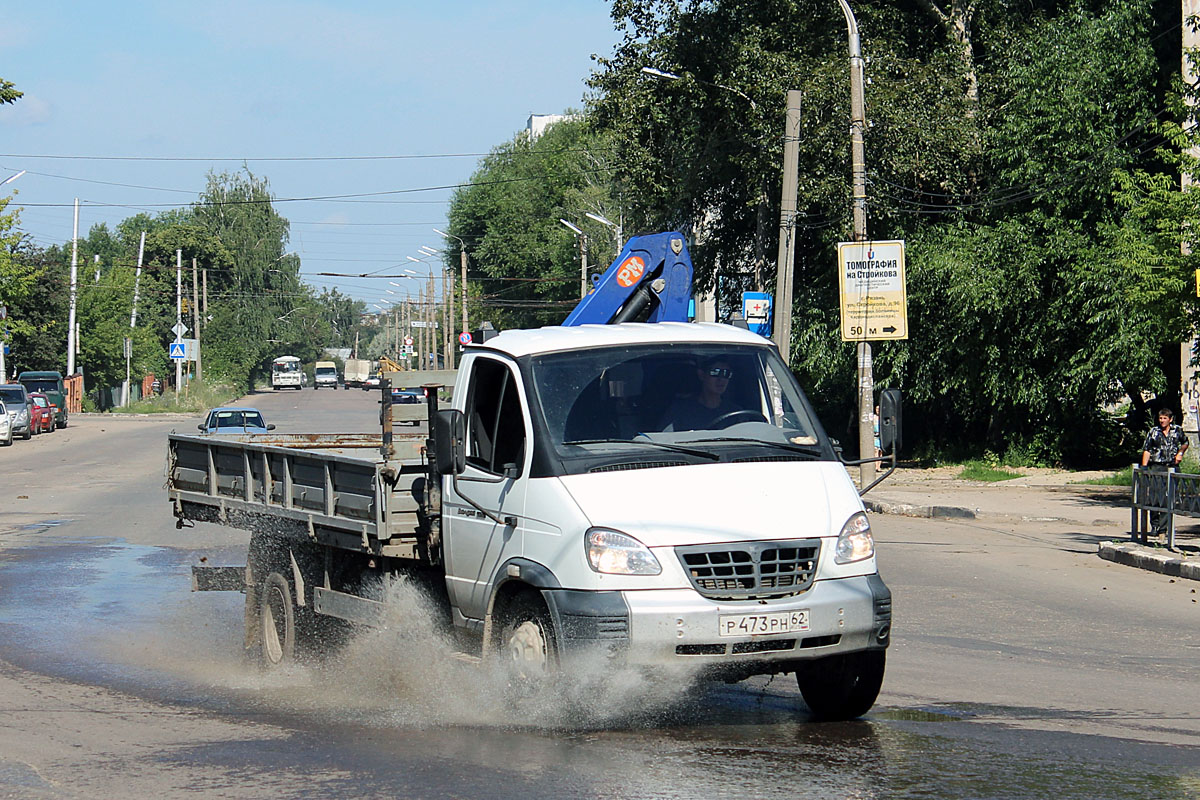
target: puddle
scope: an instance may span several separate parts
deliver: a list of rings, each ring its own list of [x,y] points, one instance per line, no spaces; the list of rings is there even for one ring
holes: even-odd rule
[[[191,593],[189,567],[205,555],[211,565],[240,563],[238,550],[197,552],[134,546],[116,540],[62,538],[8,551],[0,567],[0,657],[31,670],[122,690],[141,697],[283,724],[307,743],[294,751],[347,767],[363,778],[358,793],[390,795],[417,770],[427,770],[428,781],[398,794],[428,794],[428,787],[458,787],[444,796],[715,798],[998,798],[1015,800],[1051,796],[1058,800],[1200,798],[1200,774],[1194,750],[1072,733],[1018,729],[1005,720],[1073,716],[1056,710],[959,705],[879,708],[858,722],[816,724],[807,721],[790,675],[738,684],[653,686],[630,675],[597,689],[581,683],[545,700],[530,719],[496,699],[504,693],[477,667],[452,660],[430,627],[412,623],[422,613],[419,599],[393,586],[388,605],[405,625],[359,637],[340,655],[319,666],[265,673],[242,659],[242,595],[235,592]],[[211,748],[199,743],[177,755],[186,763],[284,759],[276,742],[258,756],[254,741]],[[0,786],[23,786],[31,777],[0,759]],[[1096,720],[1111,712],[1076,713],[1075,717]]]

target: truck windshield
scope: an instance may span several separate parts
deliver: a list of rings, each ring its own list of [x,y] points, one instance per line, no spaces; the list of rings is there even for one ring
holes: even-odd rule
[[[650,458],[662,459],[663,443],[714,452],[726,447],[763,447],[775,455],[797,454],[791,457],[833,458],[831,448],[794,379],[774,350],[766,347],[688,343],[648,345],[640,348],[604,348],[544,355],[531,359],[535,401],[559,458],[569,459],[610,449],[632,457],[639,448]]]
[[[39,392],[43,393],[54,392],[62,392],[58,379],[41,379],[27,378],[21,381],[29,392]]]

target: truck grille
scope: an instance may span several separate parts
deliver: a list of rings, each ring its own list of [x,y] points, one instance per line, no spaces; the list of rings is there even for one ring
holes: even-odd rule
[[[696,590],[703,596],[714,599],[740,600],[777,598],[799,594],[810,586],[815,575],[820,547],[820,539],[676,547],[675,551]]]

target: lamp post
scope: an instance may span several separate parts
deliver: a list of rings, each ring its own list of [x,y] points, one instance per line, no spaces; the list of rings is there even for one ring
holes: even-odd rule
[[[468,257],[464,241],[459,237],[444,232],[433,227],[434,232],[448,239],[455,239],[460,245],[461,279],[461,298],[462,312],[461,333],[468,333],[467,296],[468,298],[467,279],[467,269]]]
[[[623,246],[623,229],[621,224],[609,220],[602,215],[590,212],[585,212],[585,216],[593,220],[613,229],[615,234],[617,255],[619,255]]]
[[[587,237],[582,229],[565,219],[560,218],[559,222],[568,228],[576,235],[580,250],[581,272],[581,283],[580,287],[581,297],[587,296]]]
[[[853,11],[846,0],[838,0],[847,23],[851,86],[851,130],[853,241],[867,241],[866,220],[866,190],[863,133],[865,126],[863,62],[858,26]],[[865,339],[857,344],[857,379],[859,394],[859,441],[860,459],[874,455],[874,437],[872,417],[874,399],[872,353],[870,343]],[[869,486],[875,479],[875,463],[861,464],[860,481],[862,486]]]
[[[0,383],[6,383],[6,369],[4,347],[5,349],[6,343],[0,335]],[[0,181],[0,187],[14,181],[26,173],[24,169]],[[6,311],[0,314],[0,323],[6,318]]]

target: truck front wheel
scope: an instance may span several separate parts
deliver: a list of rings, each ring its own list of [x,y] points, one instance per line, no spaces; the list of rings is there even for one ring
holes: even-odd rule
[[[816,717],[823,720],[849,720],[862,716],[872,707],[881,688],[885,669],[885,650],[869,650],[861,652],[830,656],[799,667],[796,673],[799,689],[807,705]]]
[[[525,681],[535,681],[548,677],[557,668],[557,650],[552,623],[546,607],[538,600],[528,597],[523,597],[516,600],[506,614],[499,644],[501,657],[516,676]]]
[[[261,588],[259,614],[261,625],[260,635],[262,660],[267,667],[274,667],[294,661],[296,632],[295,627],[295,612],[290,585],[282,575],[273,571],[266,577]]]

